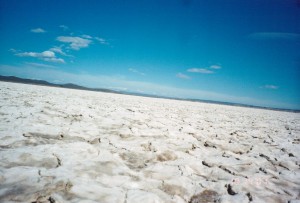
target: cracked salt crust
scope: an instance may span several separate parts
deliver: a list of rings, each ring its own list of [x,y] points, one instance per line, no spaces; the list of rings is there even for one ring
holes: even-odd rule
[[[228,202],[275,202],[300,201],[300,190],[300,117],[299,113],[293,113],[183,101],[123,95],[30,85],[0,82],[0,202],[154,202],[207,202],[211,201]]]

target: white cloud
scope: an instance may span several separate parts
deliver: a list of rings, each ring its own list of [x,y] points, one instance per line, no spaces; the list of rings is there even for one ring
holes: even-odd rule
[[[56,53],[60,54],[64,56],[71,56],[69,55],[68,55],[63,51],[61,47],[54,47],[49,50],[52,51]]]
[[[17,53],[15,54],[16,56],[25,57],[38,57],[38,53],[34,52],[25,52],[21,53]]]
[[[53,47],[50,49],[49,50],[59,54],[63,56],[72,57],[72,58],[75,56],[65,53],[67,52],[63,51],[62,47],[58,47],[57,46]]]
[[[44,61],[58,63],[65,63],[64,59],[60,58],[43,58]]]
[[[275,89],[273,90],[280,88],[278,86],[272,85],[265,85],[260,88],[271,89]]]
[[[64,25],[60,25],[59,27],[63,29],[65,31],[69,29],[68,26]]]
[[[37,28],[29,30],[34,33],[45,33],[46,31],[44,29],[40,28]]]
[[[92,41],[88,39],[86,39],[79,37],[64,36],[60,36],[56,38],[58,39],[57,40],[61,42],[68,43],[70,44],[70,48],[74,50],[79,50],[79,49],[88,47],[89,45]]]
[[[274,32],[255,32],[257,33],[253,33],[247,36],[249,37],[249,38],[261,40],[299,40],[300,38],[300,34],[296,33],[292,33]]]
[[[183,79],[190,79],[190,77],[186,75],[181,73],[177,73],[176,76],[177,77]]]
[[[214,72],[215,71],[209,69],[212,69],[217,70],[222,68],[221,65],[215,65],[217,64],[213,65],[212,65],[208,67],[204,68],[191,68],[186,71],[189,72],[196,73],[209,74],[213,74]]]
[[[18,53],[20,51],[13,48],[12,48],[8,50],[13,53]]]
[[[210,74],[215,73],[213,71],[203,68],[193,68],[186,70],[189,72],[197,73]]]
[[[223,68],[219,65],[212,65],[208,68],[215,69],[220,69]]]
[[[129,68],[128,70],[133,73],[135,73],[143,76],[146,74],[144,73],[132,68]]]
[[[52,51],[46,50],[48,51],[44,51],[40,53],[38,52],[27,52],[17,53],[14,55],[21,57],[31,57],[38,58],[45,61],[59,63],[65,63],[65,62],[62,58],[58,58],[56,57],[54,52]]]
[[[25,57],[37,57],[42,58],[55,57],[55,53],[51,51],[45,51],[40,53],[36,52],[27,52],[19,53],[15,54],[18,56]]]
[[[55,57],[55,53],[52,51],[43,51],[41,54],[42,57],[49,58],[54,58]]]
[[[102,44],[104,44],[108,45],[110,43],[106,42],[108,41],[103,38],[95,37],[96,40]]]

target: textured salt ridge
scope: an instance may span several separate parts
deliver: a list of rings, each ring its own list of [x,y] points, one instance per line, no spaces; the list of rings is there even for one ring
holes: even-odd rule
[[[0,202],[144,202],[215,202],[295,202],[300,199],[300,144],[300,114],[220,105],[102,93],[0,82]]]

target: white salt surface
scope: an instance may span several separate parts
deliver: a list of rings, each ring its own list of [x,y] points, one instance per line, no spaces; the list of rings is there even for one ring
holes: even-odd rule
[[[142,203],[153,202],[260,202],[300,202],[300,114],[230,106],[123,95],[29,85],[0,82],[0,202],[79,202],[83,203],[98,202]]]

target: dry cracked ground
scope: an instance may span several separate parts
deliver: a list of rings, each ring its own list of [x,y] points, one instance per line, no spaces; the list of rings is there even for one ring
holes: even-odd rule
[[[193,203],[212,202],[300,202],[300,114],[220,105],[104,93],[0,82],[0,202],[83,202],[121,202],[133,203],[162,202],[189,202]]]

